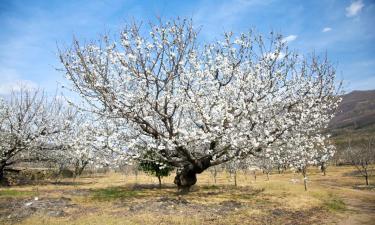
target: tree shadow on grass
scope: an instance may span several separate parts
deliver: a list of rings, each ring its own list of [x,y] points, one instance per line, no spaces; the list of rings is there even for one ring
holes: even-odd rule
[[[53,181],[55,182],[50,182],[50,184],[54,185],[69,186],[74,186],[87,185],[94,184],[97,182],[87,182],[71,181]]]
[[[135,184],[130,187],[133,190],[140,190],[138,191],[147,190],[153,190],[157,189],[162,190],[177,190],[176,186],[174,185],[164,184],[160,187],[156,184]]]
[[[152,184],[133,184],[135,185],[121,186],[113,186],[104,188],[96,189],[91,189],[90,192],[91,199],[101,201],[129,200],[134,199],[156,198],[165,197],[165,196],[182,198],[182,196],[175,185],[163,185],[160,189],[158,185]],[[213,196],[218,196],[222,197],[226,199],[241,199],[243,200],[256,198],[258,195],[264,191],[264,189],[257,189],[249,187],[219,186],[213,185],[207,185],[203,186],[197,186],[193,187],[189,193],[183,194],[187,197],[209,198]]]
[[[128,188],[130,187],[106,187],[108,188],[103,188],[99,189],[91,190],[91,198],[94,200],[104,201],[123,200],[142,196],[142,191],[138,190],[132,190]]]
[[[231,185],[203,185],[205,186],[200,186],[194,191],[192,192],[194,193],[200,197],[206,197],[215,196],[226,195],[231,198],[236,199],[251,199],[257,196],[262,192],[265,190],[263,188],[259,189],[246,186],[247,187],[238,187]]]

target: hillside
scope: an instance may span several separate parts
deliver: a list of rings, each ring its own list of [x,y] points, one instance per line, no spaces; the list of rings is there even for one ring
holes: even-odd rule
[[[329,124],[329,130],[337,140],[345,137],[349,135],[355,139],[370,133],[375,134],[375,89],[370,91],[354,91],[345,95],[342,95],[343,99],[338,108],[334,118],[333,118]]]
[[[329,125],[330,129],[340,129],[344,128],[359,129],[375,124],[375,89],[370,91],[354,91],[350,93],[343,96],[343,99],[339,107],[335,116],[331,121]]]

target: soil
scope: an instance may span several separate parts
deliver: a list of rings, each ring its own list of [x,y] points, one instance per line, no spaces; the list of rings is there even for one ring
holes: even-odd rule
[[[52,217],[62,217],[67,215],[66,210],[70,208],[78,207],[76,205],[71,203],[71,199],[63,197],[60,198],[27,198],[23,199],[15,198],[5,198],[1,199],[0,206],[0,222],[9,223],[13,223],[18,222],[34,214],[38,213],[45,214]]]

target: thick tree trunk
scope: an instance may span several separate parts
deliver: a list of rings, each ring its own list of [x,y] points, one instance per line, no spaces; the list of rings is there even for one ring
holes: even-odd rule
[[[196,176],[197,172],[193,165],[188,165],[190,166],[185,166],[182,170],[178,171],[177,172],[175,177],[174,182],[178,187],[178,189],[182,192],[189,192],[190,187],[194,185],[195,184],[197,180]]]
[[[5,175],[4,177],[5,163],[1,163],[0,166],[0,185],[2,185],[6,184]]]
[[[210,163],[211,157],[208,157],[197,160],[194,164],[189,164],[184,166],[184,167],[177,171],[174,181],[174,182],[178,187],[178,188],[182,193],[186,193],[189,192],[191,186],[193,186],[197,181],[197,179],[196,174],[200,174],[201,173],[205,170],[210,167]]]

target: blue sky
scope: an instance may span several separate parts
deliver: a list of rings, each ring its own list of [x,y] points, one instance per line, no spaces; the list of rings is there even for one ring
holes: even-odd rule
[[[338,78],[344,80],[345,91],[375,89],[375,21],[375,0],[288,0],[238,0],[216,1],[155,1],[125,0],[38,0],[0,0],[0,94],[5,94],[21,82],[30,86],[39,86],[51,92],[58,86],[58,82],[64,82],[63,74],[55,69],[61,68],[57,55],[57,46],[69,46],[72,41],[73,35],[83,41],[95,40],[102,34],[106,33],[117,34],[125,22],[133,19],[145,21],[153,21],[159,16],[165,19],[179,16],[193,18],[195,25],[203,26],[200,35],[202,40],[212,40],[219,37],[224,31],[245,32],[250,28],[255,28],[260,32],[266,34],[271,31],[275,31],[288,37],[291,48],[305,54],[313,51],[319,54],[327,53],[329,58],[337,67]]]

